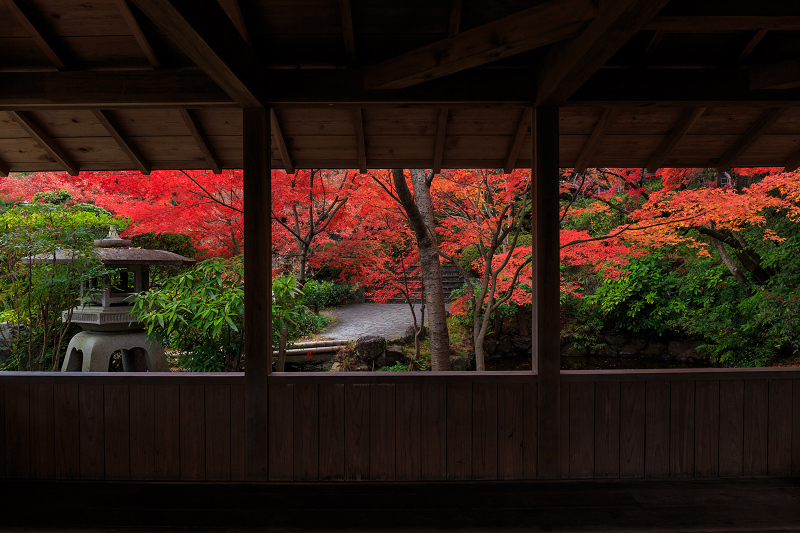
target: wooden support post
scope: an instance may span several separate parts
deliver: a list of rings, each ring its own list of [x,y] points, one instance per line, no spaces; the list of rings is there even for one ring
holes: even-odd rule
[[[532,116],[533,161],[532,166],[533,227],[533,353],[532,368],[538,375],[538,477],[542,479],[559,478],[560,396],[560,349],[559,272],[560,257],[559,240],[559,177],[558,108],[544,107],[533,109]]]
[[[248,480],[265,481],[268,477],[267,452],[268,435],[267,416],[267,377],[271,371],[271,223],[270,156],[270,125],[269,110],[264,108],[244,108],[243,114],[244,225],[245,331],[245,438],[246,474]]]

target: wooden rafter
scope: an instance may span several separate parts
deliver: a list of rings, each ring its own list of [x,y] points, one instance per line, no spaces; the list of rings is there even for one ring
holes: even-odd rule
[[[9,175],[10,171],[10,165],[6,162],[4,160],[0,159],[0,177],[6,177]]]
[[[641,64],[645,64],[647,60],[651,57],[660,44],[663,39],[665,32],[661,31],[655,31],[649,42],[647,46],[643,52],[639,62]]]
[[[613,124],[620,111],[619,107],[612,107],[604,109],[598,121],[593,128],[590,136],[579,155],[575,165],[575,171],[579,173],[583,173],[591,162],[602,143],[602,141],[609,129]]]
[[[41,18],[34,13],[31,7],[27,5],[21,0],[4,0],[7,9],[12,12],[37,45],[57,69],[63,70],[68,68],[68,63],[63,45],[59,43],[49,30],[41,23]]]
[[[734,63],[738,65],[744,63],[749,57],[755,48],[767,34],[768,30],[764,29],[758,29],[754,34],[749,40],[736,59]]]
[[[357,157],[358,167],[361,173],[366,173],[367,171],[366,144],[364,132],[363,114],[361,108],[359,107],[353,109],[353,118],[356,137]]]
[[[138,149],[125,134],[120,127],[113,114],[113,112],[105,110],[93,110],[93,114],[114,140],[120,148],[131,160],[137,167],[142,174],[149,175],[151,171],[151,165],[142,155]]]
[[[215,174],[220,174],[222,170],[222,166],[207,137],[200,123],[195,114],[191,110],[181,108],[180,113],[186,125],[201,151],[210,167]]]
[[[76,176],[79,172],[79,168],[68,154],[41,126],[34,118],[27,113],[22,111],[9,111],[8,113],[13,120],[21,127],[58,163],[71,175]]]
[[[800,149],[791,155],[786,161],[784,165],[785,166],[784,171],[787,172],[792,172],[796,170],[800,167]]]
[[[796,31],[800,24],[800,16],[718,16],[657,16],[644,25],[643,29],[648,30],[682,33],[707,33],[741,31],[757,31],[761,30],[778,31]]]
[[[292,175],[295,171],[295,167],[282,129],[275,110],[271,108],[270,111],[271,132],[279,151],[284,165],[285,172]]]
[[[516,167],[516,162],[527,134],[531,126],[531,108],[527,107],[521,113],[516,132],[509,147],[503,166],[504,173],[511,173]]]
[[[594,17],[597,11],[592,2],[585,0],[550,0],[550,1],[395,57],[364,69],[364,86],[368,89],[399,89],[464,70],[563,40],[576,34],[587,21]]]
[[[769,108],[761,114],[754,124],[752,124],[742,137],[741,136],[727,152],[717,161],[716,168],[718,172],[723,172],[729,170],[735,163],[766,131],[770,127],[781,118],[785,110],[784,108]]]
[[[251,42],[245,19],[242,13],[240,4],[238,0],[219,0],[220,4],[227,14],[229,18],[235,26],[244,40],[250,46]]]
[[[749,70],[750,87],[752,90],[769,89],[787,89],[800,87],[800,58],[755,68]]]
[[[128,0],[114,0],[127,25],[131,31],[139,46],[152,68],[157,69],[161,68],[161,63],[153,49],[152,45],[142,29],[140,23],[132,10]]]
[[[347,66],[351,68],[355,67],[357,64],[354,29],[352,14],[352,8],[350,0],[339,0],[339,6],[343,41]]]
[[[451,0],[451,5],[448,26],[448,37],[453,37],[459,33],[462,7],[462,0]]]
[[[556,45],[546,54],[538,74],[537,104],[559,104],[565,101],[598,70],[649,21],[654,17],[669,0],[643,0],[636,2],[629,0],[610,0],[601,4],[601,8],[596,18],[576,37],[568,41]]]
[[[684,137],[706,110],[705,106],[685,109],[673,128],[650,157],[647,162],[646,167],[648,172],[653,173],[660,168],[664,161],[675,147]]]
[[[434,150],[433,166],[432,168],[435,174],[441,172],[445,139],[448,119],[449,109],[447,108],[441,108],[438,112],[436,134]]]
[[[216,0],[132,0],[136,6],[225,91],[240,105],[248,107],[262,106],[263,97],[263,67],[220,5]]]

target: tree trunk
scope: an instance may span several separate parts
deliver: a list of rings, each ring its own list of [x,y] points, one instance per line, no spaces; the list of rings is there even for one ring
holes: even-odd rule
[[[412,197],[405,180],[403,169],[392,169],[394,185],[403,208],[415,235],[418,247],[424,287],[426,307],[428,311],[432,370],[437,371],[450,370],[450,357],[449,334],[447,329],[445,308],[438,246],[435,234],[428,176],[420,169],[411,169],[412,183],[416,195]]]
[[[710,240],[720,256],[720,257],[725,265],[737,281],[744,289],[749,296],[750,293],[750,288],[746,278],[736,264],[732,257],[728,253],[723,242],[713,237],[709,236]]]
[[[286,355],[286,351],[288,340],[288,329],[289,325],[288,322],[284,322],[281,332],[279,334],[279,341],[278,358],[276,367],[278,372],[284,372],[285,367]]]

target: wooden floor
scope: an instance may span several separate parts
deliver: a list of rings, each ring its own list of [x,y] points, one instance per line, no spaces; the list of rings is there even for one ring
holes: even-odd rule
[[[800,477],[781,478],[749,478],[732,480],[576,481],[510,483],[384,484],[351,483],[341,484],[229,484],[0,481],[0,523],[3,531],[136,531],[210,531],[424,531],[428,530],[505,531],[643,531],[652,532],[695,531],[800,531]]]

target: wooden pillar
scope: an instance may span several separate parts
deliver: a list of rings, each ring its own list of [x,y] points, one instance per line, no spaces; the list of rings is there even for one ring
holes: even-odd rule
[[[270,148],[270,127],[269,110],[264,108],[244,108],[243,113],[244,249],[245,347],[245,440],[246,476],[248,480],[268,480],[267,457],[268,433],[267,418],[267,378],[271,370],[272,349],[271,343],[271,231]]]
[[[558,108],[543,107],[532,109],[532,165],[533,229],[533,322],[532,326],[533,354],[532,368],[538,375],[538,477],[542,479],[559,478],[560,396],[560,268],[559,215]]]

